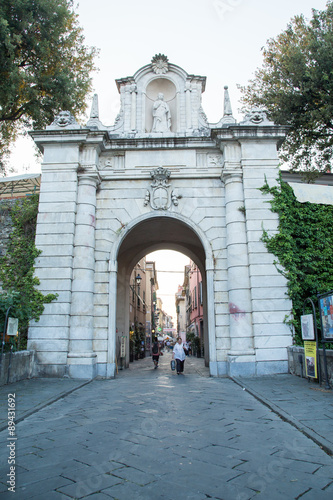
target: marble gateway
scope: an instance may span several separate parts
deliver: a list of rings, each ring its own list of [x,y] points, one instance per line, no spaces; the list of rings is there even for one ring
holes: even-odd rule
[[[285,138],[286,129],[269,121],[262,110],[254,109],[238,124],[233,116],[228,91],[225,86],[223,115],[218,123],[209,124],[201,104],[207,78],[191,74],[169,61],[165,55],[157,54],[131,77],[116,80],[120,96],[120,110],[113,126],[105,126],[100,122],[97,95],[93,98],[90,119],[83,128],[67,110],[61,112],[46,130],[31,132],[32,136],[43,153],[42,175],[36,244],[43,251],[35,263],[42,293],[58,292],[58,300],[46,306],[40,321],[30,325],[28,348],[37,350],[40,376],[68,376],[76,378],[115,377],[118,335],[126,335],[128,364],[129,286],[130,272],[141,257],[157,249],[172,249],[184,253],[197,263],[203,278],[205,359],[212,376],[237,375],[248,376],[288,372],[287,348],[292,342],[291,333],[283,319],[291,312],[291,304],[286,295],[286,281],[274,266],[274,257],[268,253],[261,239],[263,228],[275,233],[278,223],[277,216],[270,211],[268,200],[259,190],[266,178],[273,185],[278,175],[277,145]]]

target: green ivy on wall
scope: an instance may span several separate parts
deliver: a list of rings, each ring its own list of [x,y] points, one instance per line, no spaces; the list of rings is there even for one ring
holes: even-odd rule
[[[286,322],[294,327],[295,333],[294,341],[298,345],[302,344],[300,318],[303,313],[303,303],[306,298],[311,298],[317,306],[317,293],[324,293],[333,289],[333,206],[298,202],[291,187],[282,180],[281,174],[277,186],[269,187],[267,181],[261,189],[262,193],[272,195],[271,210],[279,215],[279,226],[277,234],[272,236],[264,229],[262,240],[265,244],[269,252],[275,255],[278,259],[275,263],[279,272],[287,278],[288,294],[293,304],[293,318],[286,318]]]
[[[11,306],[10,315],[19,319],[20,345],[21,349],[25,347],[29,321],[33,319],[38,321],[44,309],[44,304],[56,299],[57,294],[50,294],[44,295],[36,288],[39,284],[39,280],[34,274],[34,261],[42,252],[35,247],[35,238],[38,209],[38,195],[32,195],[23,200],[18,200],[15,205],[11,208],[11,216],[13,229],[10,235],[6,253],[0,260],[0,279],[2,290],[0,297],[0,319],[1,333],[3,329],[7,308]]]

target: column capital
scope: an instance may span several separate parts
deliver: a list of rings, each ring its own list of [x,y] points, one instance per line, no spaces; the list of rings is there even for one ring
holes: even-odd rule
[[[221,175],[221,179],[225,184],[233,182],[241,182],[243,177],[243,173],[241,169],[239,168],[234,168],[230,167],[232,168],[223,168],[222,171]]]
[[[96,170],[96,172],[78,172],[78,179],[79,185],[89,185],[94,187],[97,188],[101,181],[101,179],[99,174]]]

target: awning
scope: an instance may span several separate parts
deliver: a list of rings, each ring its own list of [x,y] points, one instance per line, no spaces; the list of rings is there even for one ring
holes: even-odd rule
[[[287,182],[291,186],[298,201],[302,203],[308,202],[318,204],[333,205],[333,186],[314,184],[297,183]]]
[[[23,174],[18,176],[6,177],[0,178],[0,199],[13,198],[19,198],[36,193],[39,193],[40,189],[41,173],[32,173],[30,174]]]

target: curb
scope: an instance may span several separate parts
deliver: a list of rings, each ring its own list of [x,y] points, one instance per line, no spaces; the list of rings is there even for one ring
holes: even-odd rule
[[[232,377],[229,377],[233,382],[239,386],[244,389],[256,399],[270,409],[282,419],[297,429],[310,439],[321,448],[331,457],[333,454],[333,448],[331,443],[311,429],[305,426],[292,416],[287,413],[274,403],[263,396],[252,389],[242,380],[237,379]]]

